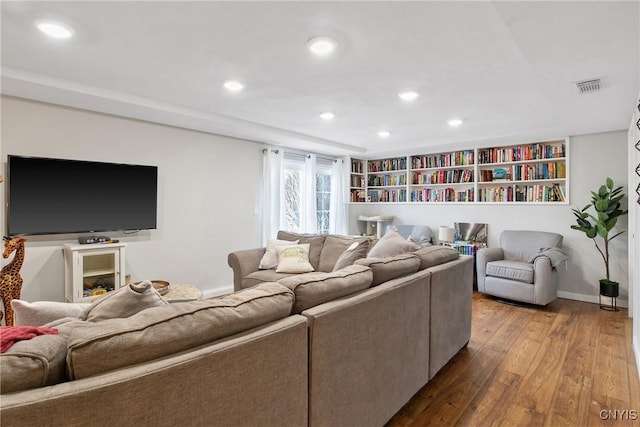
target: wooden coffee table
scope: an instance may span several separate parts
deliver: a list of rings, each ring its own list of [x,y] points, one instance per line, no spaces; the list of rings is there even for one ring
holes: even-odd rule
[[[202,290],[192,285],[184,284],[171,284],[169,292],[162,296],[166,300],[170,303],[174,303],[181,302],[197,300],[202,299],[203,295]]]

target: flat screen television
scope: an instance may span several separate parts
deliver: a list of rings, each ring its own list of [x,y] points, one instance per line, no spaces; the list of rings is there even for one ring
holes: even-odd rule
[[[12,236],[70,233],[86,233],[110,231],[155,229],[157,225],[157,166],[149,166],[9,155],[7,171],[8,182],[7,209],[7,235]]]

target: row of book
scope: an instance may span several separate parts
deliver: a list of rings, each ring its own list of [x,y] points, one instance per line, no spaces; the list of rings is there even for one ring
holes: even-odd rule
[[[500,180],[511,180],[515,181],[549,179],[564,179],[566,176],[566,166],[564,162],[549,162],[547,163],[542,163],[519,165],[515,165],[504,168],[489,170],[481,170],[481,182],[490,182]]]
[[[368,172],[379,172],[399,170],[405,170],[407,167],[407,161],[405,157],[400,158],[386,159],[381,160],[369,161],[367,162],[368,168]]]
[[[465,150],[451,153],[431,155],[415,156],[411,157],[411,165],[413,169],[418,169],[442,167],[469,165],[474,165],[474,150]]]
[[[458,183],[468,183],[473,182],[474,177],[473,170],[465,169],[452,169],[450,170],[441,170],[430,173],[423,173],[417,172],[412,174],[412,184],[417,185],[437,184]]]
[[[411,192],[411,202],[472,202],[474,199],[474,190],[472,189],[462,190],[462,191],[451,188],[436,189],[432,188],[427,188],[420,190],[415,190]]]
[[[403,189],[399,189],[395,190],[373,190],[368,192],[368,201],[373,202],[406,202],[407,192]]]
[[[552,186],[544,185],[520,185],[500,187],[482,188],[478,189],[478,198],[480,202],[562,202],[566,200],[563,187],[558,184],[553,184]]]
[[[356,173],[363,174],[364,172],[363,163],[365,162],[357,160],[352,160],[351,165],[351,171],[352,173]]]
[[[467,255],[475,255],[478,249],[484,248],[488,247],[486,243],[474,242],[476,243],[457,242],[447,244],[445,245],[456,249],[460,254]]]
[[[566,147],[564,143],[560,144],[544,144],[538,143],[536,144],[524,145],[515,147],[482,149],[478,151],[479,163],[481,164],[507,162],[546,159],[554,159],[566,157]]]
[[[350,182],[350,186],[353,187],[360,188],[365,187],[365,180],[364,176],[351,176]]]
[[[407,181],[406,174],[389,174],[385,175],[372,175],[368,177],[368,186],[372,187],[379,186],[387,186],[406,185]]]
[[[365,202],[366,200],[366,191],[364,190],[351,190],[350,193],[350,202]]]

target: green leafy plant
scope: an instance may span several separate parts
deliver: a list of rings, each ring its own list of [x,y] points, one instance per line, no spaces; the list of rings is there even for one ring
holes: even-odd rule
[[[604,185],[599,188],[598,192],[591,191],[592,196],[590,204],[586,205],[583,209],[579,210],[575,208],[572,210],[576,218],[577,224],[570,227],[583,232],[594,241],[596,248],[601,255],[604,261],[606,273],[606,280],[610,283],[609,256],[609,242],[623,233],[624,230],[610,236],[610,234],[617,223],[619,217],[626,215],[629,211],[621,209],[621,199],[625,196],[622,186],[614,188],[614,183],[612,179],[607,177]],[[598,243],[598,236],[603,240],[603,248]]]

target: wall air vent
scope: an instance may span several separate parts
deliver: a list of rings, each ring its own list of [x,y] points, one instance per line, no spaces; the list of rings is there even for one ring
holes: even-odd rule
[[[593,79],[576,82],[576,85],[580,94],[585,94],[592,93],[598,91],[602,89],[602,82],[600,78],[596,79]]]

